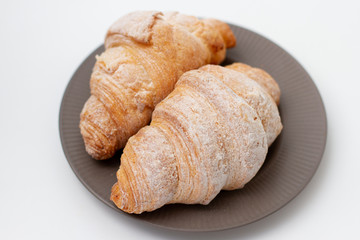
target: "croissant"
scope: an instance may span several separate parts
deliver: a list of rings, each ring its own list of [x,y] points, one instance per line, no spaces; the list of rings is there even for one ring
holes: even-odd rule
[[[195,204],[208,204],[222,189],[227,190],[240,189],[253,178],[265,160],[268,148],[282,129],[281,121],[275,100],[271,96],[272,90],[277,86],[269,86],[275,81],[264,71],[251,71],[256,76],[252,79],[242,72],[247,65],[236,64],[226,67],[211,65],[206,65],[197,70],[192,70],[183,74],[177,83],[173,92],[156,106],[152,116],[151,125],[143,128],[135,135],[130,138],[123,151],[121,158],[121,165],[117,173],[118,182],[113,185],[111,193],[111,199],[117,207],[126,212],[139,214],[145,211],[152,211],[166,204],[174,203]],[[262,85],[255,82],[264,75],[271,79],[261,81],[269,83]]]
[[[94,158],[100,160],[110,158],[119,149],[124,147],[129,137],[133,135],[142,127],[149,123],[155,106],[172,91],[179,77],[185,72],[192,69],[196,69],[206,64],[219,64],[225,58],[226,48],[235,46],[236,40],[229,26],[221,21],[213,19],[200,20],[195,17],[183,15],[175,12],[164,13],[152,11],[141,11],[131,13],[121,18],[110,27],[105,38],[105,52],[98,56],[90,80],[91,95],[83,107],[80,118],[80,128],[87,152]]]

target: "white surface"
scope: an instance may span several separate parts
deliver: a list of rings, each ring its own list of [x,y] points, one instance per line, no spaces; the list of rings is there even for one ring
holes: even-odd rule
[[[357,93],[360,87],[359,71],[360,41],[360,1],[231,1],[163,1],[119,1],[1,1],[0,6],[0,135],[1,156],[0,177],[0,239],[128,239],[187,239],[360,239],[359,227],[360,221],[360,189],[357,185],[360,181],[359,133],[360,103]],[[123,14],[140,9],[174,10],[193,15],[218,18],[253,30],[277,43],[295,57],[310,74],[318,87],[326,107],[328,122],[328,140],[322,163],[313,179],[300,195],[279,211],[262,220],[241,228],[211,233],[187,233],[166,230],[141,223],[116,212],[106,206],[85,189],[73,173],[66,160],[61,147],[58,128],[59,108],[63,92],[70,78],[83,59],[100,44],[109,25]]]

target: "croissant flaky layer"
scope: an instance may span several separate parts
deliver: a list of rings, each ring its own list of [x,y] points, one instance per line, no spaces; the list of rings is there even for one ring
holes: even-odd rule
[[[164,13],[152,11],[132,12],[121,18],[110,27],[105,39],[106,50],[97,59],[90,81],[91,96],[84,106],[81,114],[80,127],[87,152],[96,159],[108,159],[120,148],[124,147],[127,140],[142,127],[149,123],[154,107],[172,91],[179,77],[185,72],[192,69],[196,69],[208,63],[218,64],[225,58],[226,48],[234,46],[237,42],[229,26],[223,22],[213,19],[200,20],[195,17],[183,15],[175,12]]]
[[[111,200],[121,209],[129,213],[141,213],[145,211],[152,211],[168,203],[207,204],[223,189],[230,190],[241,188],[253,178],[263,163],[269,146],[281,131],[282,126],[277,106],[270,93],[279,86],[273,86],[273,79],[266,73],[267,79],[257,83],[259,77],[249,78],[244,69],[248,65],[234,64],[226,68],[213,65],[207,65],[196,70],[189,71],[182,75],[173,92],[156,106],[152,116],[152,124],[141,129],[137,134],[130,138],[124,149],[121,159],[121,166],[117,173],[118,182],[112,187]],[[254,71],[264,76],[265,71]]]

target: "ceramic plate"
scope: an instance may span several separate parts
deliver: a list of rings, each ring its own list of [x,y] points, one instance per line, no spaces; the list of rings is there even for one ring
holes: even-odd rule
[[[300,193],[313,176],[320,162],[325,148],[327,127],[325,110],[319,92],[308,74],[294,58],[281,48],[267,39],[253,32],[238,26],[230,25],[237,39],[237,46],[229,50],[224,65],[234,62],[243,62],[255,67],[262,68],[271,74],[278,83],[282,92],[279,109],[284,127],[281,134],[270,148],[265,163],[257,174],[243,189],[232,191],[222,191],[208,206],[174,204],[165,206],[153,212],[139,215],[131,215],[118,210],[110,200],[110,189],[116,181],[116,172],[119,168],[121,151],[108,161],[97,161],[91,158],[86,152],[79,128],[79,116],[85,102],[90,95],[89,82],[96,55],[105,50],[102,45],[84,60],[71,79],[66,89],[61,103],[59,125],[61,141],[65,155],[72,169],[84,186],[100,200],[107,205],[122,214],[166,228],[191,231],[206,231],[219,230],[242,226],[260,219],[278,210]]]

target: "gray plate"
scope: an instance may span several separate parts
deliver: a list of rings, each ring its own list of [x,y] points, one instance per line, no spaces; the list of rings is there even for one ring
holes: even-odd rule
[[[327,127],[325,110],[319,92],[308,74],[295,59],[278,46],[260,35],[240,27],[231,25],[237,39],[237,46],[233,49],[229,50],[224,65],[237,61],[246,63],[263,69],[270,73],[279,84],[282,92],[280,107],[280,111],[284,127],[282,133],[270,148],[266,161],[254,179],[242,189],[233,191],[222,191],[208,206],[174,204],[165,206],[153,212],[130,216],[165,228],[190,231],[206,231],[219,230],[242,226],[263,218],[279,209],[300,193],[313,176],[320,162],[325,148]],[[87,189],[105,204],[122,214],[126,214],[120,210],[109,200],[111,187],[116,181],[116,172],[119,168],[121,151],[108,161],[95,161],[86,153],[84,145],[79,129],[79,115],[84,104],[90,95],[89,82],[92,69],[95,62],[95,55],[99,54],[105,49],[101,45],[81,64],[71,79],[64,94],[60,110],[59,123],[61,142],[67,159],[74,172]]]

